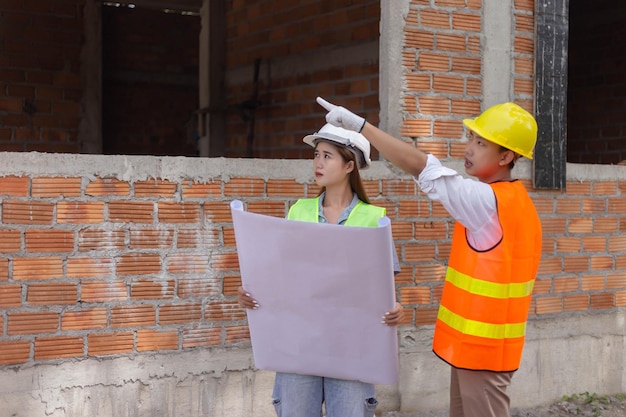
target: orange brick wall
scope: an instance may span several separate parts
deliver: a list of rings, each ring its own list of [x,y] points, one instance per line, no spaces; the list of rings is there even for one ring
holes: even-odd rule
[[[82,0],[29,0],[28,2],[18,1],[2,1],[0,5],[0,151],[79,152],[78,131],[81,115],[80,101],[83,93],[80,78],[80,55],[83,38]]]
[[[250,211],[283,218],[290,204],[298,198],[315,194],[318,187],[290,179],[269,179],[254,175],[198,181],[188,178],[175,181],[155,179],[128,182],[112,178],[27,176],[0,177],[1,220],[0,228],[0,365],[12,365],[56,359],[129,355],[152,351],[181,351],[193,348],[224,347],[250,341],[244,312],[236,303],[236,290],[240,280],[229,202],[240,198]],[[542,218],[544,233],[543,256],[534,292],[530,316],[584,313],[626,306],[626,244],[622,213],[626,212],[626,181],[578,181],[568,183],[567,193],[530,191]],[[423,197],[409,178],[366,180],[366,188],[373,202],[387,208],[403,272],[396,276],[397,296],[407,310],[405,326],[433,325],[441,292],[453,223],[440,205]]]
[[[483,5],[481,0],[457,1],[430,1],[412,0],[406,20],[405,42],[402,54],[402,61],[405,71],[406,87],[403,92],[405,117],[401,132],[403,136],[419,139],[417,145],[421,149],[442,158],[452,157],[457,158],[462,157],[464,148],[462,118],[475,116],[481,112],[482,82],[482,51],[481,46]],[[514,101],[533,113],[534,83],[534,1],[516,0],[514,4],[513,83]]]
[[[245,157],[250,127],[247,117],[250,113],[240,110],[253,96],[253,64],[256,58],[261,59],[258,87],[259,106],[255,113],[254,144],[254,158],[309,158],[310,150],[300,139],[305,135],[320,128],[323,121],[321,109],[314,101],[316,96],[321,95],[331,100],[340,98],[355,111],[365,115],[374,123],[378,122],[379,105],[378,96],[379,59],[377,51],[374,56],[359,57],[361,62],[347,65],[329,57],[333,50],[345,48],[346,55],[363,53],[350,48],[367,43],[377,43],[380,35],[380,2],[376,0],[324,0],[290,3],[275,1],[248,0],[230,2],[228,10],[227,49],[227,78],[233,78],[230,74],[246,67],[247,78],[228,83],[226,90],[228,104],[227,123],[228,139],[226,144],[225,157]],[[300,68],[283,68],[283,61],[295,58]],[[276,12],[284,7],[284,12]]]

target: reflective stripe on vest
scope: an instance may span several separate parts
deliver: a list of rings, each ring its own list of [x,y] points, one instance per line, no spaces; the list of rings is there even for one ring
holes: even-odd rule
[[[438,356],[455,367],[475,370],[512,371],[517,369],[521,360],[528,313],[534,281],[538,268],[541,252],[541,225],[533,203],[520,181],[491,183],[497,200],[499,220],[503,230],[502,240],[491,250],[480,252],[473,250],[467,242],[465,229],[458,221],[455,226],[450,259],[435,329],[433,349]]]
[[[378,220],[386,214],[386,209],[359,201],[349,215],[345,223],[346,226],[369,227],[378,227]],[[290,209],[288,215],[288,219],[311,222],[319,222],[319,197],[302,199],[298,200]]]

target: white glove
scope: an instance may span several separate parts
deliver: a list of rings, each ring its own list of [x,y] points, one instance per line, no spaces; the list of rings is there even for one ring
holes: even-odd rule
[[[335,105],[327,101],[320,97],[317,97],[316,102],[327,110],[326,121],[335,126],[360,133],[364,126],[366,121],[365,119],[355,114],[343,107]]]

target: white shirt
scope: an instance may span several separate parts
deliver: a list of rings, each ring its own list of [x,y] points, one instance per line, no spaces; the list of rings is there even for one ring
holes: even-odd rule
[[[414,180],[423,192],[432,200],[439,201],[455,220],[459,221],[468,231],[467,238],[470,245],[477,250],[489,250],[502,239],[502,229],[498,218],[496,198],[492,188],[487,184],[473,179],[465,178],[454,170],[443,166],[437,158],[429,154],[427,158],[427,163],[423,171]]]

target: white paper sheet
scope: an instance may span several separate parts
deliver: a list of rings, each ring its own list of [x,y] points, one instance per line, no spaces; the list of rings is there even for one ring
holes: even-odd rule
[[[398,380],[397,328],[381,324],[383,314],[392,309],[395,303],[393,271],[393,245],[389,219],[384,217],[379,228],[352,227],[296,221],[245,212],[241,201],[237,200],[230,203],[243,286],[261,304],[258,310],[247,310],[255,366],[260,369],[354,380],[378,384],[395,384]]]

